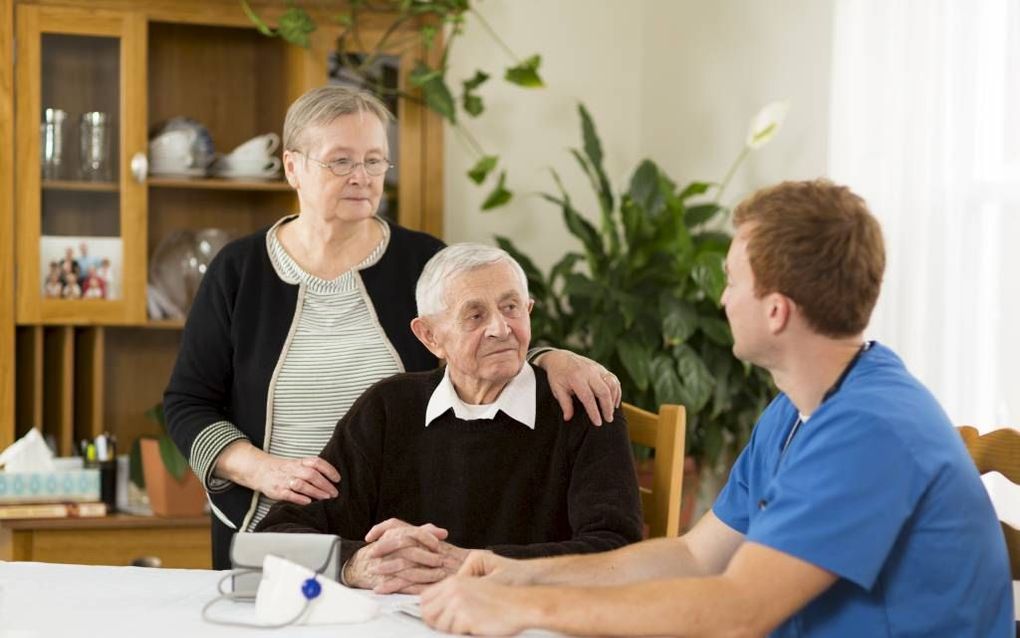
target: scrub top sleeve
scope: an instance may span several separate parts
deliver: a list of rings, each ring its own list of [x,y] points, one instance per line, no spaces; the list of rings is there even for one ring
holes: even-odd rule
[[[749,522],[749,487],[750,465],[753,455],[752,448],[754,441],[752,436],[752,441],[747,445],[738,457],[732,469],[726,482],[712,507],[715,516],[728,526],[741,534],[747,534]]]
[[[923,489],[924,478],[906,444],[893,434],[893,426],[874,416],[844,414],[838,417],[806,423],[793,443],[780,470],[758,503],[759,510],[747,534],[747,539],[802,559],[870,590],[882,569],[903,526],[914,510]]]

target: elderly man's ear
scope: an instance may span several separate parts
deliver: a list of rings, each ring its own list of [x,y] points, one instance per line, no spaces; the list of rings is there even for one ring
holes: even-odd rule
[[[427,319],[420,317],[416,317],[410,324],[411,330],[421,343],[435,356],[440,359],[445,359],[445,351],[441,346],[437,338],[435,326]]]

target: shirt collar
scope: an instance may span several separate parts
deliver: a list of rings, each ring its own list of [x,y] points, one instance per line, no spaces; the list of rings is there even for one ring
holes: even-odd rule
[[[507,383],[494,403],[482,405],[465,404],[458,396],[450,378],[448,366],[444,373],[443,378],[431,396],[426,409],[425,427],[452,408],[456,417],[463,420],[484,419],[494,419],[498,411],[504,412],[507,416],[532,429],[535,429],[536,403],[536,380],[534,371],[529,363],[525,362],[518,374]]]

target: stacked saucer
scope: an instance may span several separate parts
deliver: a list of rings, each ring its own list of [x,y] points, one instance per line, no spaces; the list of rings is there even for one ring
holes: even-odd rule
[[[272,179],[278,177],[281,166],[280,158],[271,155],[279,145],[280,139],[276,133],[268,133],[254,137],[235,148],[231,153],[221,156],[213,167],[214,174],[221,177],[243,179]]]

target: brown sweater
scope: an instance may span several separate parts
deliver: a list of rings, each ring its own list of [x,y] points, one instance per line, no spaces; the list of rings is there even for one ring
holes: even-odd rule
[[[425,427],[425,411],[429,398],[443,376],[443,371],[400,374],[373,385],[355,404],[339,424],[320,456],[335,466],[341,474],[340,497],[303,506],[278,502],[255,531],[328,533],[342,536],[341,557],[344,563],[364,544],[363,537],[375,523],[394,517],[416,525],[431,523],[449,530],[448,542],[463,548],[488,548],[504,556],[525,557],[606,551],[641,539],[642,523],[639,496],[625,423],[619,411],[611,424],[593,427],[579,404],[570,423],[564,422],[543,370],[536,368],[536,425],[534,431],[499,412],[494,420],[460,420],[450,410]]]

